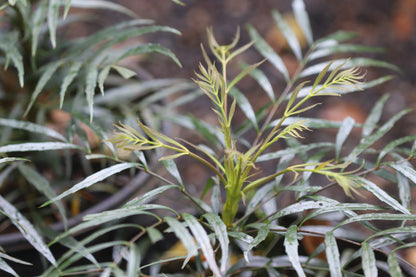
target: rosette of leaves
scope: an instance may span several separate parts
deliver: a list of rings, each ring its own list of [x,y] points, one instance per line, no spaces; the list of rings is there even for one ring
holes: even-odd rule
[[[156,129],[161,128],[159,111],[163,105],[164,99],[170,95],[193,87],[182,80],[174,79],[156,79],[148,74],[141,74],[140,61],[164,55],[179,66],[179,62],[172,52],[161,45],[148,42],[147,34],[178,35],[178,31],[169,27],[155,25],[151,20],[137,18],[134,12],[119,4],[107,0],[79,1],[50,0],[43,1],[10,0],[0,2],[0,62],[1,66],[0,111],[0,178],[2,187],[0,193],[0,219],[3,227],[0,236],[0,269],[15,276],[21,271],[42,273],[41,261],[25,261],[15,256],[16,243],[31,248],[51,264],[56,265],[57,254],[47,246],[46,242],[67,229],[80,223],[85,214],[104,210],[123,204],[148,178],[136,171],[136,162],[120,165],[115,162],[121,156],[129,160],[131,155],[121,153],[109,143],[102,143],[109,138],[108,131],[116,121],[133,122],[138,115]],[[66,188],[70,188],[83,179],[81,187],[85,190],[44,209],[39,208],[40,204],[55,197]],[[117,15],[118,22],[109,22],[106,14]],[[133,154],[151,163],[153,154],[144,156]],[[72,247],[76,241],[70,239],[66,247]],[[84,35],[70,35],[74,29]],[[121,182],[127,184],[124,188],[114,184]],[[95,189],[86,191],[93,184],[97,184]],[[119,178],[114,175],[123,171]],[[96,262],[93,257],[89,256],[90,261]]]
[[[214,125],[192,116],[174,115],[170,120],[201,134],[208,140],[197,144],[174,138],[155,130],[138,119],[138,129],[122,123],[110,141],[127,150],[143,152],[156,149],[164,149],[171,151],[160,158],[173,179],[168,179],[144,167],[145,171],[160,180],[161,185],[134,199],[119,209],[87,216],[85,222],[56,238],[55,242],[70,238],[80,230],[133,215],[145,215],[155,218],[151,226],[123,225],[107,227],[106,232],[118,228],[136,228],[141,230],[128,239],[107,244],[87,245],[96,237],[92,235],[62,257],[56,268],[51,267],[46,273],[57,275],[60,271],[71,272],[70,266],[83,256],[73,254],[83,246],[92,252],[106,247],[115,249],[115,258],[110,265],[102,264],[105,273],[116,272],[120,274],[163,276],[172,273],[170,266],[177,260],[183,265],[172,271],[187,276],[280,276],[284,275],[313,276],[376,276],[383,273],[398,276],[409,274],[415,269],[399,252],[403,249],[414,246],[415,216],[411,208],[410,190],[416,181],[415,171],[412,163],[416,136],[407,136],[393,141],[380,148],[373,147],[409,110],[404,110],[385,122],[380,121],[387,95],[376,102],[365,123],[360,125],[350,118],[337,122],[305,117],[305,113],[314,109],[317,104],[310,101],[320,96],[338,96],[349,93],[355,93],[388,81],[391,75],[366,82],[360,68],[374,66],[397,70],[394,65],[366,57],[362,53],[377,53],[380,49],[347,43],[352,33],[339,32],[321,39],[314,40],[303,0],[293,0],[293,11],[298,25],[307,41],[308,49],[302,49],[298,38],[290,25],[278,11],[273,12],[274,22],[280,30],[298,62],[297,70],[290,75],[282,59],[252,26],[246,26],[253,43],[239,46],[239,32],[229,45],[217,43],[212,31],[208,30],[208,52],[203,48],[204,63],[196,74],[195,81],[209,100],[219,123]],[[188,157],[204,164],[213,173],[199,196],[189,192],[175,163],[179,157]],[[286,87],[277,89],[273,88],[271,78],[262,71],[261,62],[250,66],[242,65],[241,72],[230,78],[228,68],[234,59],[253,46],[285,80]],[[263,106],[255,110],[246,96],[238,88],[241,79],[251,74],[270,100]],[[152,204],[150,199],[161,197],[170,190],[177,190],[195,206],[195,215],[180,212],[166,205]],[[176,248],[157,254],[151,246],[162,240],[165,233],[174,233],[185,251],[175,252]],[[331,128],[337,130],[332,142],[313,142],[302,139],[310,129]],[[362,139],[344,155],[343,147],[353,128],[362,126]],[[323,193],[337,185],[346,196],[356,196],[355,201],[341,202],[336,196]],[[306,240],[311,237],[320,238],[316,247],[310,252],[305,251]],[[396,189],[397,195],[388,192],[376,184],[378,180],[386,181]],[[237,126],[234,116],[239,108],[246,117],[246,121]],[[101,268],[92,264],[76,267],[77,270],[97,271]],[[276,169],[259,176],[259,171],[265,163]],[[169,210],[173,216],[160,216],[157,210]],[[76,191],[70,190],[50,201],[58,200]],[[367,202],[370,198],[378,199],[376,204]],[[254,130],[255,137],[246,134]],[[381,226],[378,221],[390,223]]]

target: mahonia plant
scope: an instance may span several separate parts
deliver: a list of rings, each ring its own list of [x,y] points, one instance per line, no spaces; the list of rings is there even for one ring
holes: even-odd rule
[[[262,62],[246,67],[235,77],[230,79],[227,72],[228,65],[235,57],[248,49],[252,43],[236,48],[239,40],[239,29],[230,45],[220,45],[213,35],[213,31],[210,27],[207,31],[209,49],[217,61],[211,61],[202,45],[202,51],[206,65],[200,64],[198,72],[194,81],[210,100],[212,104],[212,108],[218,119],[219,129],[223,135],[221,143],[224,147],[218,156],[203,148],[181,140],[171,138],[148,127],[138,121],[141,132],[120,123],[117,127],[119,130],[110,141],[126,149],[143,151],[158,148],[163,148],[174,152],[174,154],[165,155],[160,160],[174,159],[183,156],[189,156],[201,162],[210,168],[216,175],[218,182],[222,184],[226,192],[226,197],[222,212],[223,221],[228,226],[232,226],[241,201],[247,193],[255,189],[279,176],[289,172],[295,173],[308,171],[320,174],[338,182],[342,187],[347,195],[351,195],[351,190],[355,191],[360,184],[353,180],[353,172],[343,172],[349,163],[334,164],[330,161],[313,164],[309,163],[293,165],[264,177],[256,178],[255,170],[257,166],[257,160],[267,149],[280,140],[287,137],[302,138],[301,133],[309,129],[305,124],[305,120],[298,120],[284,127],[285,120],[298,115],[315,107],[317,104],[305,104],[309,100],[317,96],[330,96],[339,95],[334,91],[345,90],[360,90],[359,85],[363,76],[357,67],[342,70],[345,63],[339,65],[329,73],[331,62],[320,72],[307,94],[298,100],[300,92],[307,82],[300,83],[291,94],[286,104],[283,114],[276,124],[272,126],[269,121],[259,132],[257,137],[250,148],[246,149],[240,147],[233,133],[233,119],[236,108],[236,99],[230,95],[231,90],[238,84],[240,80],[259,66]],[[271,110],[275,110],[284,101],[277,101]]]

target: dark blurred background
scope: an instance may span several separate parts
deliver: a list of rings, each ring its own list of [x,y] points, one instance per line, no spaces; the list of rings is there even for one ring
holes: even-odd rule
[[[416,82],[415,74],[416,70],[416,0],[345,0],[341,1],[323,0],[305,0],[305,5],[309,14],[315,40],[339,30],[356,32],[358,36],[353,42],[366,45],[384,48],[385,52],[369,56],[393,63],[403,70],[399,73],[379,69],[375,70],[370,68],[366,70],[368,79],[379,77],[385,74],[397,75],[393,80],[366,93],[355,94],[345,97],[341,101],[332,99],[320,107],[320,115],[329,119],[340,120],[348,114],[360,122],[364,120],[369,110],[381,93],[390,93],[391,97],[386,108],[384,117],[388,118],[406,107],[415,108],[416,104],[415,88]],[[200,43],[206,42],[206,27],[213,26],[215,35],[220,42],[228,43],[233,37],[238,25],[242,28],[241,44],[249,42],[245,24],[252,24],[259,32],[281,55],[289,70],[293,70],[296,63],[293,57],[285,47],[285,43],[279,35],[271,15],[271,10],[277,10],[290,18],[292,0],[184,0],[185,6],[179,6],[168,0],[119,0],[120,3],[134,10],[140,17],[153,19],[157,24],[171,26],[182,32],[181,36],[157,36],[152,39],[173,50],[183,65],[183,69],[179,69],[170,61],[144,64],[143,68],[153,76],[162,77],[176,77],[191,78],[201,59]],[[410,115],[398,132],[412,133],[416,130]],[[250,62],[258,61],[260,57],[247,56],[242,58]],[[276,91],[279,87],[279,76],[275,73]]]

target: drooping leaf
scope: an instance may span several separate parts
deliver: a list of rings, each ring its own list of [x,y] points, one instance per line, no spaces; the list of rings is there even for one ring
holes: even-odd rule
[[[379,139],[390,130],[399,119],[409,112],[409,110],[403,110],[398,113],[392,117],[384,124],[373,133],[369,136],[365,137],[363,137],[358,146],[353,149],[346,159],[348,161],[353,161],[360,154]]]
[[[60,0],[49,0],[48,11],[47,16],[49,33],[52,46],[52,48],[56,48],[56,33],[57,23],[59,15]]]
[[[42,74],[40,78],[39,78],[35,88],[31,96],[28,106],[25,111],[24,116],[28,116],[27,115],[31,109],[34,104],[35,101],[39,95],[44,89],[48,81],[55,75],[57,70],[65,61],[61,59],[55,62],[50,63]]]
[[[229,93],[233,96],[237,103],[248,119],[253,125],[257,130],[258,128],[257,121],[255,113],[251,105],[249,100],[245,97],[243,93],[234,87]]]
[[[32,18],[31,36],[31,52],[33,58],[36,54],[39,40],[39,36],[41,32],[43,25],[47,15],[48,6],[48,2],[47,1],[43,1],[39,3],[38,7],[34,10]]]
[[[62,141],[66,141],[65,136],[64,138],[61,134],[54,130],[46,127],[42,125],[37,124],[26,121],[20,121],[12,119],[10,119],[0,118],[0,125],[6,126],[12,128],[24,130],[35,133],[42,134],[55,139]]]
[[[285,20],[281,14],[277,11],[275,9],[272,13],[274,20],[276,23],[278,28],[282,33],[291,49],[298,61],[302,60],[302,53],[299,41],[298,40],[296,35],[290,26]]]
[[[342,59],[334,60],[330,69],[331,71],[339,65],[344,64],[340,70],[355,67],[374,67],[372,66],[390,69],[395,71],[400,72],[400,69],[396,66],[386,62],[368,58],[358,57],[360,58]],[[322,70],[325,66],[326,68],[327,62],[323,62],[308,67],[304,70],[302,72],[299,77],[302,78],[310,76],[315,74],[319,74]]]
[[[93,117],[93,109],[94,99],[95,89],[97,85],[98,77],[98,70],[97,65],[90,64],[90,65],[86,67],[86,71],[85,76],[86,74],[85,81],[85,92],[89,110],[90,116],[90,121],[92,121]]]
[[[119,4],[110,1],[100,0],[87,0],[89,1],[81,0],[71,0],[71,6],[74,7],[86,9],[88,8],[95,9],[103,9],[116,11],[127,15],[132,17],[136,17],[136,14],[131,10]]]
[[[35,143],[37,142],[33,143],[28,143],[14,144],[2,146],[0,148],[0,152],[6,153],[9,152],[18,152],[39,151],[49,151],[53,150],[72,149],[79,149],[79,146],[70,143],[52,142],[41,142]]]
[[[56,265],[56,261],[53,255],[49,249],[43,241],[41,236],[34,227],[16,208],[16,207],[11,204],[5,199],[0,195],[0,207],[9,218],[16,227],[29,243],[50,262],[54,265]]]
[[[322,47],[318,48],[314,51],[308,56],[308,61],[317,60],[315,59],[326,57],[334,54],[345,53],[351,55],[351,53],[361,53],[365,52],[370,53],[380,52],[384,51],[380,48],[373,47],[369,46],[350,44],[342,44],[334,43],[333,45],[329,45],[325,47]]]
[[[172,160],[164,160],[162,161],[165,168],[169,173],[170,174],[177,180],[182,187],[184,187],[184,183],[183,182],[179,171],[177,167],[175,162]]]
[[[374,253],[371,247],[367,242],[363,242],[361,246],[362,267],[364,272],[364,275],[368,277],[374,277],[378,276],[378,273],[376,265],[376,261]]]
[[[255,48],[259,51],[261,55],[269,61],[283,76],[287,82],[289,81],[290,77],[285,65],[280,57],[273,49],[258,33],[251,25],[248,25],[247,27],[250,37],[254,42],[254,44]]]
[[[65,77],[63,78],[59,94],[60,96],[60,108],[62,108],[65,95],[69,86],[73,81],[78,74],[82,65],[82,63],[81,62],[74,61],[71,65],[66,71],[65,73]]]
[[[345,141],[349,135],[352,129],[355,124],[355,120],[353,118],[349,117],[347,117],[343,122],[337,134],[336,139],[335,147],[336,159],[340,159],[339,158],[342,146]]]
[[[1,158],[0,160],[0,164],[5,163],[11,163],[17,161],[29,161],[29,160],[22,158],[9,157],[7,158]],[[1,185],[1,180],[0,183]]]
[[[72,249],[76,251],[74,252],[82,253],[83,257],[84,257],[93,263],[97,268],[99,267],[98,262],[85,246],[84,246],[78,241],[73,237],[65,237],[60,240],[59,243],[69,249]],[[53,240],[60,235],[60,232],[47,227],[41,226],[40,227],[41,232],[48,238],[48,239]]]
[[[299,277],[306,277],[305,273],[300,262],[298,250],[299,243],[298,242],[297,226],[295,225],[291,225],[293,226],[290,226],[286,233],[284,242],[285,250],[292,265],[296,272]]]
[[[388,165],[402,174],[411,181],[416,184],[416,171],[412,166],[410,163],[390,163]]]
[[[341,265],[340,260],[340,255],[337,244],[336,240],[333,233],[329,232],[325,234],[325,251],[329,266],[330,274],[331,276],[336,277],[342,277]]]
[[[288,206],[280,210],[279,212],[272,216],[270,220],[274,220],[281,217],[291,214],[302,212],[307,210],[316,209],[320,209],[330,205],[332,204],[327,202],[321,201],[304,201],[296,203],[295,203]]]
[[[362,132],[362,136],[363,138],[369,136],[377,126],[377,122],[379,121],[385,104],[389,97],[389,94],[384,94],[375,104],[369,114],[363,126]]]
[[[40,192],[46,196],[49,200],[54,198],[56,195],[48,180],[46,178],[30,167],[22,163],[23,164],[19,164],[18,168],[19,170],[29,183],[30,183]],[[62,218],[65,228],[67,225],[67,221],[66,212],[64,207],[60,201],[58,201],[55,203]]]
[[[384,191],[375,184],[372,182],[366,179],[361,177],[357,177],[360,181],[362,186],[367,190],[369,191],[380,200],[387,204],[392,208],[403,213],[404,214],[409,215],[411,214],[409,210],[402,206],[399,202]]]
[[[276,97],[275,96],[273,88],[267,76],[259,69],[254,69],[249,73],[251,77],[253,77],[266,93],[269,98],[274,102]],[[244,68],[248,65],[243,64],[242,67]]]
[[[191,257],[198,255],[198,249],[194,239],[187,229],[177,220],[171,217],[165,217],[164,219],[175,233],[175,234],[179,239],[187,250],[187,257],[184,262],[182,266],[182,268],[184,267]]]
[[[85,179],[79,183],[78,183],[58,196],[48,201],[42,205],[42,207],[48,205],[53,202],[57,201],[61,199],[82,189],[84,189],[117,173],[127,169],[137,167],[141,164],[133,163],[120,163],[122,164],[117,164],[101,170],[89,176]]]
[[[243,253],[246,261],[249,262],[249,253],[252,249],[258,245],[266,239],[270,229],[269,228],[268,224],[262,224],[258,230],[257,234],[252,241],[248,244]]]
[[[391,277],[401,277],[403,276],[402,273],[398,260],[395,254],[395,252],[391,252],[390,254],[389,252],[387,263],[388,261],[389,269],[389,273]]]
[[[410,207],[411,199],[412,201],[410,186],[408,179],[403,175],[399,172],[397,172],[396,175],[397,179],[397,183],[399,191],[399,195],[401,202],[401,204],[405,207],[409,209]]]
[[[149,236],[150,240],[152,243],[153,244],[163,239],[163,235],[160,231],[153,227],[147,227],[146,230]]]
[[[214,230],[215,234],[219,241],[221,249],[221,256],[220,265],[221,263],[220,269],[222,273],[225,273],[227,266],[229,255],[229,241],[227,232],[227,228],[223,221],[221,219],[217,214],[209,213],[208,213],[204,215],[210,225]]]
[[[292,147],[287,149],[279,150],[275,152],[269,153],[264,154],[259,156],[257,160],[258,162],[262,161],[266,161],[283,157],[284,156],[292,154],[305,153],[308,151],[318,148],[331,148],[333,147],[333,143],[326,142],[323,142],[319,143],[312,143],[308,145],[300,145],[296,147]]]
[[[309,45],[313,44],[313,37],[309,18],[308,14],[306,10],[305,5],[303,0],[294,0],[292,3],[292,8],[296,19],[306,38]]]
[[[379,155],[377,159],[376,165],[378,166],[385,155],[389,153],[393,150],[398,146],[402,144],[407,142],[416,141],[416,135],[411,135],[409,136],[405,136],[394,140],[388,143],[382,150]]]
[[[16,32],[10,32],[9,34],[3,37],[0,41],[0,50],[4,51],[5,56],[4,67],[7,69],[10,59],[13,63],[13,64],[17,70],[18,73],[19,83],[22,88],[24,85],[24,71],[25,73],[23,62],[23,57],[21,53],[19,51],[19,47],[17,47],[18,42],[18,33]]]
[[[136,75],[136,72],[129,69],[125,67],[116,65],[113,65],[112,68],[116,70],[124,79],[128,79]]]
[[[4,271],[5,272],[9,273],[14,276],[17,277],[19,276],[12,267],[10,267],[0,256],[0,270]]]
[[[202,226],[195,217],[187,213],[182,214],[184,219],[187,223],[195,239],[198,243],[209,267],[216,276],[223,276],[216,262],[214,251],[211,245],[210,240],[206,232]]]

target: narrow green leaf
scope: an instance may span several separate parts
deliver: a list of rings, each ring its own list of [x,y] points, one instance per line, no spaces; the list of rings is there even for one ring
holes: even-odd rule
[[[208,213],[204,215],[210,226],[211,227],[212,227],[220,244],[221,250],[221,260],[220,262],[221,266],[220,268],[221,272],[226,272],[228,262],[229,254],[229,246],[230,242],[229,241],[227,232],[227,228],[223,221],[221,219],[217,214],[209,213]]]
[[[364,273],[365,277],[374,277],[378,276],[378,271],[376,265],[376,261],[374,253],[371,247],[367,242],[363,242],[361,248],[362,266]]]
[[[125,67],[116,65],[113,65],[112,68],[116,70],[124,79],[128,79],[136,75],[136,72],[129,69]]]
[[[87,9],[87,8],[96,9],[103,9],[116,11],[130,16],[132,17],[136,17],[136,14],[131,10],[119,4],[110,1],[98,0],[87,0],[89,1],[81,0],[72,0],[71,2],[71,6],[74,7],[82,8]]]
[[[401,111],[388,120],[388,121],[375,131],[372,135],[365,137],[363,137],[358,146],[352,150],[348,157],[346,159],[347,161],[351,161],[355,160],[358,155],[360,154],[379,139],[389,131],[394,125],[397,121],[410,111],[410,110],[406,109]]]
[[[7,36],[3,37],[0,41],[0,48],[4,51],[6,58],[5,64],[5,68],[7,68],[9,60],[12,60],[13,64],[17,70],[18,72],[19,83],[22,88],[24,85],[24,70],[23,59],[22,55],[19,51],[19,47],[17,47],[18,33],[16,32],[10,32]]]
[[[214,251],[211,245],[210,240],[206,232],[197,219],[190,214],[186,213],[182,214],[182,216],[187,223],[192,233],[198,244],[201,248],[202,253],[203,253],[207,263],[210,268],[215,276],[223,276],[216,262]]]
[[[18,152],[39,151],[49,151],[53,150],[70,149],[78,149],[80,148],[76,145],[68,143],[54,142],[40,142],[38,143],[28,143],[16,144],[1,146],[0,149],[0,153],[13,152]]]
[[[40,134],[44,134],[45,136],[53,138],[62,141],[66,141],[65,136],[64,138],[61,134],[54,130],[46,127],[42,125],[37,124],[26,121],[20,121],[12,119],[8,119],[0,118],[0,125],[1,125],[17,129],[25,130],[31,132]]]
[[[66,19],[68,13],[71,6],[71,4],[72,0],[65,0],[64,7],[63,19]]]
[[[19,164],[18,168],[21,173],[29,183],[30,183],[40,192],[45,195],[48,199],[48,200],[52,199],[57,196],[56,195],[48,180],[36,171],[30,167],[24,164]],[[59,201],[55,203],[61,216],[62,217],[65,228],[67,227],[67,219],[65,209],[61,202]]]
[[[122,59],[126,57],[145,54],[148,53],[157,53],[162,54],[170,58],[180,67],[182,67],[181,63],[180,62],[174,53],[168,49],[160,45],[156,44],[147,43],[146,45],[140,45],[136,47],[130,48],[123,52],[118,55],[116,59],[117,61]],[[174,29],[168,28],[170,29],[167,29],[162,27],[158,27],[160,28],[155,28],[153,32],[156,31],[169,31],[173,32]],[[158,26],[154,26],[152,27],[156,27]]]
[[[249,100],[245,97],[243,93],[234,87],[230,92],[230,93],[234,98],[245,115],[257,130],[258,128],[257,121],[255,113],[251,105]]]
[[[323,143],[313,143],[306,145],[300,145],[296,147],[286,149],[282,150],[278,150],[278,151],[261,155],[259,157],[257,160],[258,162],[262,161],[266,161],[280,158],[284,156],[292,154],[305,153],[308,151],[319,148],[333,148],[334,144],[326,142],[321,142]]]
[[[292,7],[296,19],[306,38],[309,45],[312,45],[313,41],[313,37],[309,18],[308,14],[305,7],[304,1],[300,0],[294,0],[292,3]]]
[[[9,157],[7,158],[1,158],[0,160],[0,164],[5,163],[11,163],[17,161],[30,161],[28,160],[23,158],[19,158]]]
[[[389,97],[389,94],[384,94],[375,104],[369,114],[363,126],[362,132],[362,136],[363,138],[369,136],[377,126],[377,123],[380,119],[385,104]]]
[[[270,229],[268,224],[262,224],[258,230],[256,237],[247,245],[243,253],[246,261],[249,262],[249,253],[253,248],[257,246],[266,239],[268,234],[269,234]]]
[[[283,17],[278,11],[274,10],[272,13],[274,19],[277,25],[277,26],[282,33],[291,49],[298,61],[302,60],[302,53],[299,41],[298,40],[295,33]]]
[[[43,90],[49,80],[55,75],[57,70],[65,61],[63,60],[59,60],[57,61],[52,63],[47,66],[45,70],[42,74],[38,81],[34,90],[31,96],[30,101],[26,110],[24,114],[24,116],[28,116],[27,115],[31,109],[35,101],[39,95]]]
[[[59,12],[60,0],[49,0],[48,13],[47,17],[48,23],[48,27],[50,36],[50,40],[53,48],[57,47],[56,46],[56,33],[57,23],[59,15]]]
[[[73,249],[75,252],[82,253],[83,257],[84,257],[90,261],[91,261],[98,269],[99,265],[97,261],[94,257],[88,250],[86,247],[85,247],[73,237],[65,237],[60,240],[59,243],[69,249]],[[58,237],[61,233],[45,226],[39,226],[39,227],[41,231],[48,239],[53,240]]]
[[[130,249],[129,254],[127,260],[127,276],[125,277],[133,277],[140,276],[139,273],[139,269],[141,258],[140,250],[136,245],[135,243],[131,243],[130,245],[129,243]],[[149,235],[150,237],[150,233],[149,231]],[[157,229],[152,229],[155,230]]]
[[[120,163],[122,164],[117,164],[99,171],[89,176],[85,179],[71,188],[67,190],[58,196],[47,202],[42,205],[43,207],[61,199],[82,189],[84,189],[117,173],[127,169],[137,167],[141,164],[133,163]]]
[[[353,118],[349,117],[347,117],[343,122],[337,134],[336,138],[335,149],[336,155],[336,159],[338,160],[340,155],[341,149],[343,144],[351,132],[351,131],[355,124],[355,120]]]
[[[356,210],[369,211],[384,210],[384,208],[374,205],[362,203],[333,203],[329,202],[330,205],[321,208],[316,210],[316,211],[309,213],[303,220],[300,225],[301,225],[308,220],[322,214],[336,212],[352,211]],[[351,217],[357,214],[353,215],[347,215]]]
[[[0,270],[2,270],[6,272],[11,274],[12,275],[18,277],[19,275],[12,269],[14,268],[11,268],[0,256]]]
[[[228,90],[231,90],[240,80],[259,66],[265,61],[262,61],[257,63],[246,67],[230,82],[228,86]]]
[[[335,54],[344,53],[351,55],[353,53],[372,53],[383,52],[382,48],[378,48],[369,46],[350,44],[340,44],[334,43],[333,45],[329,45],[326,47],[319,47],[308,56],[308,61],[312,61],[321,58],[333,55]]]
[[[331,71],[339,65],[344,64],[340,70],[355,67],[378,67],[390,69],[395,71],[400,72],[400,69],[396,66],[386,62],[368,58],[352,58],[348,59],[340,59],[334,60],[330,70]],[[327,62],[323,62],[308,67],[300,74],[299,78],[307,77],[315,74],[319,74],[322,70],[327,64]]]
[[[410,204],[412,199],[411,195],[411,191],[409,182],[407,178],[399,172],[397,172],[396,175],[397,179],[397,183],[399,191],[399,195],[401,202],[401,204],[405,207],[409,209],[410,208]]]
[[[33,58],[36,55],[39,38],[43,25],[47,15],[48,6],[48,2],[46,1],[41,1],[35,11],[34,10],[32,18],[31,35],[31,52]]]
[[[341,226],[352,223],[356,222],[365,221],[382,220],[395,221],[393,220],[399,221],[410,220],[414,220],[416,219],[416,215],[399,214],[385,213],[370,213],[368,214],[364,214],[355,216],[345,220],[336,226],[335,228],[339,228]]]
[[[163,239],[163,237],[162,233],[158,230],[152,227],[147,227],[146,230],[152,243],[153,244]]]
[[[372,182],[361,177],[358,177],[360,181],[362,186],[367,190],[369,191],[380,200],[387,204],[394,209],[403,213],[409,215],[411,214],[408,209],[407,209],[401,205],[398,201],[393,198],[383,190],[377,186],[377,185]]]
[[[176,185],[164,185],[166,186],[161,186],[147,192],[143,195],[139,197],[133,199],[126,203],[124,206],[125,207],[133,205],[138,205],[147,203],[157,196],[166,191],[173,188],[180,188]]]
[[[402,273],[398,260],[395,254],[395,252],[391,252],[390,254],[389,252],[387,263],[388,261],[389,269],[389,273],[391,277],[401,277],[403,276]]]
[[[314,92],[316,88],[317,88],[321,81],[327,74],[328,71],[332,64],[332,62],[331,62],[326,65],[318,75],[313,84],[311,89],[305,93],[305,96],[309,94],[310,92]]]
[[[185,6],[185,3],[181,2],[183,1],[177,0],[173,0],[171,1],[179,5],[184,6]]]
[[[92,121],[93,117],[93,109],[94,99],[95,89],[97,85],[98,75],[98,69],[96,65],[92,65],[87,66],[86,70],[85,85],[85,92],[90,114],[90,121]]]
[[[330,272],[331,277],[342,277],[341,265],[340,260],[340,255],[337,244],[336,240],[333,233],[329,232],[325,234],[325,251],[329,266]]]
[[[280,57],[273,49],[258,33],[251,25],[248,25],[247,27],[250,37],[254,42],[254,44],[255,48],[259,51],[261,55],[265,58],[282,74],[286,81],[288,83],[290,79],[289,74],[287,70],[285,65]]]
[[[63,78],[59,94],[60,96],[60,108],[62,108],[65,95],[69,86],[73,81],[78,74],[82,65],[82,63],[80,62],[74,61],[66,71],[65,73],[65,77]]]
[[[249,73],[251,77],[253,77],[266,93],[269,98],[274,102],[276,99],[273,88],[267,76],[259,69],[254,69]],[[244,64],[241,65],[244,69],[247,65]]]
[[[414,183],[416,184],[416,170],[412,167],[410,163],[392,163],[387,165],[390,167],[391,167],[399,172]]]
[[[298,247],[299,245],[298,241],[297,226],[293,225],[289,227],[285,236],[284,244],[286,252],[291,263],[296,272],[299,277],[306,277],[299,259]]]
[[[331,34],[316,41],[316,44],[319,49],[322,45],[328,44],[326,43],[329,42],[333,43],[334,41],[337,43],[338,43],[350,40],[358,36],[359,35],[355,32],[339,31],[336,32]]]
[[[272,221],[278,218],[291,214],[302,212],[307,210],[324,208],[328,206],[331,206],[332,204],[327,202],[321,201],[303,201],[301,202],[295,203],[288,206],[282,209],[277,213],[275,215],[271,217],[270,221]]]
[[[165,168],[169,173],[170,174],[177,180],[182,187],[184,187],[184,183],[183,182],[179,171],[177,167],[175,162],[172,160],[164,160],[162,161]]]
[[[411,136],[407,136],[399,138],[390,142],[383,148],[378,157],[376,165],[378,166],[385,155],[389,153],[399,145],[403,144],[404,143],[412,141],[416,141],[416,135],[409,135]]]
[[[182,266],[182,268],[184,267],[191,257],[198,255],[198,249],[194,239],[187,229],[177,220],[171,217],[165,217],[164,219],[187,250],[187,257],[184,262]]]
[[[109,74],[111,69],[111,66],[105,66],[99,73],[97,78],[98,86],[100,90],[101,94],[101,96],[104,96],[104,85],[105,81]],[[97,97],[95,97],[95,102],[97,105]]]
[[[82,218],[84,221],[88,222],[87,226],[94,226],[108,222],[125,218],[129,216],[138,215],[145,215],[154,217],[158,220],[161,220],[156,214],[148,211],[149,210],[153,210],[158,209],[170,211],[175,213],[175,211],[168,207],[162,205],[154,204],[146,204],[142,205],[133,205],[123,206],[120,208],[112,210],[107,210],[103,212],[94,214],[88,214]]]
[[[12,222],[29,243],[50,262],[54,265],[56,265],[56,261],[53,255],[49,249],[43,241],[42,237],[40,235],[29,221],[11,204],[7,200],[0,196],[0,207],[4,212],[6,216],[10,218]]]

